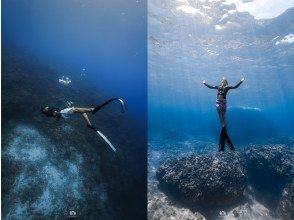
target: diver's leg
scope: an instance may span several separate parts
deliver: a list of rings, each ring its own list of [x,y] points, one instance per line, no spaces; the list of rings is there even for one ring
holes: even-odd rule
[[[222,116],[224,125],[226,125],[226,112],[222,112]]]
[[[235,150],[234,146],[227,132],[226,123],[226,112],[224,112],[226,111],[222,112],[222,116],[224,123],[224,136],[226,141],[229,145],[231,150]]]
[[[224,124],[223,117],[221,111],[217,110],[220,121],[222,127],[226,126]]]
[[[222,127],[225,127],[226,125],[225,111],[224,113],[223,110],[220,114],[221,119],[222,123]]]
[[[223,119],[221,113],[221,112],[218,108],[217,110],[220,121],[222,130],[221,128],[221,130],[219,138],[219,151],[224,151],[225,141],[223,126]]]
[[[222,127],[219,138],[219,151],[223,151],[225,150],[224,146],[225,148],[225,140],[224,131],[224,127]]]
[[[91,125],[91,123],[86,113],[82,113],[82,116],[85,121],[87,124],[87,125]]]
[[[227,132],[226,125],[224,128],[224,133],[225,139],[229,145],[231,150],[235,150],[234,146]]]
[[[91,123],[86,113],[82,113],[82,117],[83,117],[87,124],[87,127],[96,132],[97,132],[97,128],[93,125]]]
[[[78,108],[74,107],[73,110],[74,113],[89,113],[93,111],[95,109],[93,108]]]

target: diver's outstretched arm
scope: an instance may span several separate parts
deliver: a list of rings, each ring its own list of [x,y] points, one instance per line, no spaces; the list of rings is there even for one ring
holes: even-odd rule
[[[218,86],[212,86],[208,84],[207,84],[205,80],[203,80],[203,84],[209,88],[212,89],[218,89]]]
[[[242,80],[237,84],[234,86],[229,86],[229,89],[235,89],[239,87],[243,82],[245,79],[244,77],[240,79]]]

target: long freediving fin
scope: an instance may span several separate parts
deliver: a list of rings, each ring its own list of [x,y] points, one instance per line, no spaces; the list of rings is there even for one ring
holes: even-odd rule
[[[106,137],[103,133],[97,130],[96,132],[100,135],[100,138],[101,136],[104,140],[110,147],[115,153],[116,151],[116,149]]]
[[[119,98],[118,100],[120,101],[122,108],[122,112],[128,111],[127,110],[126,106],[123,100]]]
[[[102,108],[114,101],[117,100],[120,102],[121,106],[122,112],[126,111],[126,106],[123,100],[119,98],[112,98],[98,106],[96,106],[92,112],[92,114],[94,114]]]

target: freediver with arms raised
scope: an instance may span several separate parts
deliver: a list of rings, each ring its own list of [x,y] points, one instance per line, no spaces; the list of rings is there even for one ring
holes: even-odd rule
[[[97,111],[114,101],[118,101],[121,105],[122,112],[126,112],[126,107],[124,102],[122,99],[118,98],[113,98],[95,107],[89,108],[74,107],[70,107],[63,109],[53,108],[55,107],[43,106],[40,111],[48,117],[55,118],[56,120],[68,118],[70,115],[75,114],[81,114],[81,115],[85,121],[87,127],[100,135],[104,140],[111,148],[116,153],[116,149],[106,137],[91,123],[87,114],[88,113],[96,114]]]
[[[229,87],[228,82],[224,77],[221,81],[221,82],[219,86],[212,86],[208,84],[207,84],[205,80],[203,80],[203,84],[209,88],[212,89],[217,89],[217,97],[215,106],[219,116],[220,121],[222,128],[220,133],[219,142],[219,151],[224,151],[225,149],[225,141],[228,143],[231,150],[235,150],[235,148],[227,132],[226,123],[226,114],[227,104],[226,97],[229,90],[238,88],[243,82],[246,78],[242,77],[239,83],[234,86],[230,86]]]

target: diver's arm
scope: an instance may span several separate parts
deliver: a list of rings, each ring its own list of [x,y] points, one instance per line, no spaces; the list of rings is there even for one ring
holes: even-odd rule
[[[239,83],[234,86],[229,86],[229,89],[235,89],[239,87],[243,82],[245,80],[244,76]]]
[[[207,84],[205,80],[203,80],[203,84],[209,88],[212,89],[218,89],[218,86],[212,86],[208,84]]]

